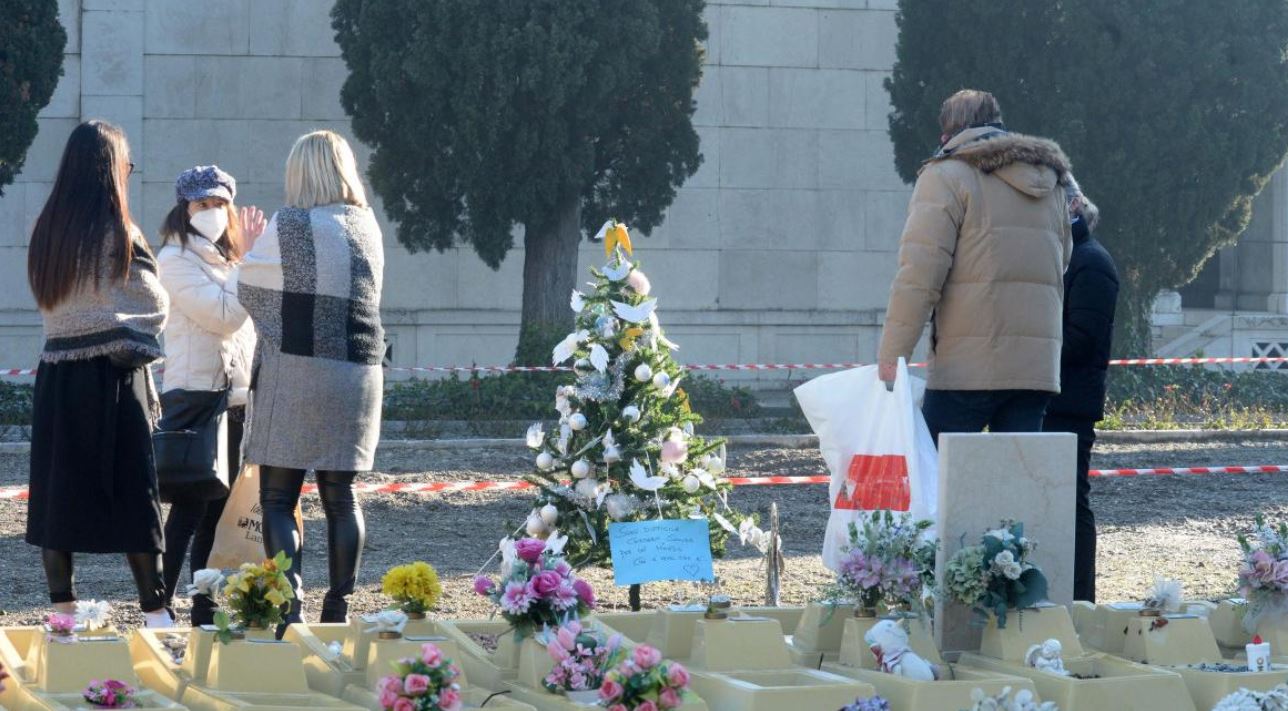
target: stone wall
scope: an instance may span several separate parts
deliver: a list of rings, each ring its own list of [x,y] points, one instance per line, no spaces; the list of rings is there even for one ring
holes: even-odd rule
[[[872,358],[909,192],[894,173],[886,123],[889,99],[881,85],[894,60],[894,0],[747,0],[708,3],[708,64],[698,95],[697,125],[706,162],[681,190],[662,227],[637,245],[660,299],[661,313],[688,362],[767,362]],[[83,118],[107,118],[124,126],[138,165],[131,196],[134,215],[151,238],[173,202],[171,181],[186,166],[216,162],[239,178],[238,202],[273,209],[281,202],[282,163],[295,136],[318,127],[352,135],[337,96],[346,73],[329,25],[329,3],[322,0],[224,0],[182,4],[171,0],[59,0],[69,35],[66,71],[18,182],[0,200],[0,279],[0,368],[33,364],[39,345],[39,322],[25,285],[25,246],[31,225],[44,202],[66,134]],[[388,255],[384,306],[395,365],[496,363],[508,360],[517,337],[522,252],[510,253],[500,271],[492,272],[469,250],[409,255],[393,241],[393,228],[386,224]],[[595,263],[597,247],[586,246],[582,267]]]

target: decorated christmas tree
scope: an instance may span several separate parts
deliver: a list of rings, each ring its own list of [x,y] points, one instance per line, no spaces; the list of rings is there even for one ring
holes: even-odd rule
[[[576,314],[574,331],[553,349],[554,365],[572,363],[573,372],[567,383],[558,386],[554,397],[559,423],[550,433],[537,423],[528,430],[527,445],[535,451],[535,472],[527,477],[540,488],[535,505],[525,524],[528,535],[545,537],[555,530],[568,537],[565,553],[575,566],[609,563],[608,523],[656,519],[705,518],[709,523],[713,554],[722,555],[729,536],[754,523],[728,506],[729,482],[723,478],[726,454],[723,440],[708,440],[694,433],[702,418],[691,410],[683,385],[685,371],[672,356],[678,346],[667,339],[659,322],[649,280],[633,260],[632,246],[625,226],[611,221],[600,232],[608,261],[602,269],[594,269],[589,293],[573,291],[570,306]]]

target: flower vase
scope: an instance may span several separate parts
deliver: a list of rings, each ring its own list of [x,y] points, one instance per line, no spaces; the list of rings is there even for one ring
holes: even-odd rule
[[[1288,649],[1288,615],[1281,613],[1263,614],[1257,621],[1255,633],[1262,638],[1265,642],[1270,644],[1273,656],[1284,654],[1283,650]]]
[[[377,633],[378,639],[383,640],[397,640],[403,637],[402,633],[394,630],[383,630]]]
[[[518,666],[520,643],[516,641],[513,633],[508,631],[498,635],[496,648],[492,653],[490,659],[491,663],[500,669],[507,670],[516,670]]]
[[[599,689],[592,689],[590,690],[566,691],[567,697],[572,703],[587,706],[599,706]]]
[[[554,662],[545,646],[532,637],[527,637],[519,644],[518,667],[518,679],[521,684],[531,688],[543,688],[543,680],[554,667]]]
[[[427,617],[425,612],[421,611],[415,612],[404,612],[407,616],[408,620],[423,620]]]

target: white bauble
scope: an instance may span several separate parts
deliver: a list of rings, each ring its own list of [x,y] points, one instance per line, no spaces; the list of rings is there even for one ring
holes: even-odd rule
[[[579,459],[571,465],[571,473],[574,478],[580,479],[584,479],[590,475],[592,468],[590,462],[584,459]]]
[[[700,480],[694,475],[690,474],[685,477],[682,482],[682,486],[685,491],[690,494],[696,493],[700,487]]]
[[[577,494],[588,499],[594,499],[596,495],[599,484],[598,480],[589,478],[580,480],[575,484],[574,489]]]
[[[543,535],[546,531],[546,525],[539,513],[534,511],[529,514],[525,524],[525,530],[528,535],[534,537]]]
[[[653,376],[652,368],[647,364],[640,364],[634,371],[634,376],[637,381],[642,382],[649,381]]]
[[[718,476],[726,470],[726,466],[723,460],[719,457],[711,457],[707,467],[708,471],[714,475]]]
[[[558,508],[552,504],[548,503],[540,509],[539,513],[542,520],[546,526],[554,526],[558,520]]]
[[[578,412],[572,414],[568,419],[568,424],[571,429],[575,431],[580,431],[585,429],[588,423],[584,414]]]
[[[660,388],[666,388],[671,384],[671,380],[670,376],[663,372],[659,372],[652,377],[652,382],[655,387]]]
[[[546,471],[552,468],[554,464],[554,457],[549,453],[543,451],[537,455],[535,462],[538,469]]]
[[[641,417],[641,411],[637,406],[629,405],[622,409],[621,418],[629,423],[634,423],[639,421]]]

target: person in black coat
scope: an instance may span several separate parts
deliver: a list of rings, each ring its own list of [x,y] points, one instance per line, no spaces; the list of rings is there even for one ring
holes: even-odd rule
[[[1070,175],[1069,197],[1074,245],[1070,264],[1064,276],[1063,337],[1061,360],[1061,393],[1050,402],[1044,422],[1044,431],[1075,433],[1078,439],[1074,580],[1074,599],[1095,602],[1096,532],[1094,514],[1090,505],[1090,485],[1088,477],[1091,451],[1095,440],[1095,424],[1103,419],[1107,376],[1119,283],[1116,267],[1111,256],[1092,234],[1099,220],[1099,209],[1082,194],[1080,188]]]

